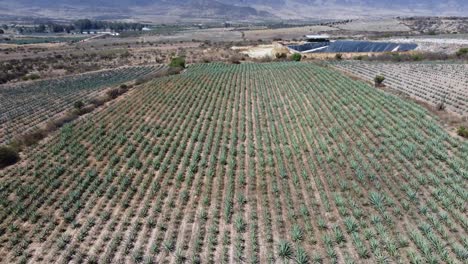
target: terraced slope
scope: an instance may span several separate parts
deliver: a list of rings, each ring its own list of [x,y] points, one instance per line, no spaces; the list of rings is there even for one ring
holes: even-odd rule
[[[466,202],[467,198],[468,144],[447,135],[422,108],[353,80],[332,69],[301,63],[273,63],[236,65],[206,64],[192,66],[185,74],[157,79],[88,118],[67,126],[46,144],[30,149],[22,163],[0,172],[0,262],[139,263],[179,263],[184,261],[198,263],[246,262],[253,263],[283,262],[312,263],[375,263],[382,261],[408,263],[442,262],[464,263],[468,253]]]
[[[367,80],[372,81],[376,75],[383,75],[386,79],[385,84],[389,85],[390,87],[405,93],[414,98],[425,101],[435,106],[443,102],[448,110],[463,116],[468,116],[468,64],[456,63],[423,63],[419,64],[413,63],[379,63],[357,62],[340,62],[333,65],[340,69],[358,76]]]
[[[159,70],[164,66],[157,65],[155,66],[143,66],[129,67],[114,69],[63,77],[58,79],[44,80],[19,84],[9,84],[0,86],[0,144],[12,139],[17,135],[47,122],[51,118],[72,107],[76,101],[86,101],[94,98],[104,90],[110,87],[133,80]]]

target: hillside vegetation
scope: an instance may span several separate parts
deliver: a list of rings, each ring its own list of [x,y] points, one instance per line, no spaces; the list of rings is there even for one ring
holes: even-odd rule
[[[221,263],[225,262],[274,263],[370,263],[392,262],[409,263],[466,263],[468,243],[468,220],[466,212],[468,165],[468,144],[448,135],[424,109],[350,78],[332,69],[301,62],[275,63],[227,65],[223,64],[202,64],[191,66],[183,74],[155,79],[98,112],[63,128],[47,142],[33,148],[25,154],[24,161],[0,172],[0,262],[30,262],[147,263]]]

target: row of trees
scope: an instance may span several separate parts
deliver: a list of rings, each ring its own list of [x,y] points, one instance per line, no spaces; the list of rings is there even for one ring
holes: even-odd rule
[[[47,24],[41,24],[38,26],[34,27],[34,32],[39,33],[44,33],[49,32],[58,33],[65,32],[69,33],[75,29],[74,25],[66,25],[51,23]]]
[[[139,23],[113,22],[85,19],[81,19],[73,22],[69,24],[60,24],[52,22],[46,23],[41,23],[35,26],[30,28],[24,27],[18,27],[17,30],[21,33],[63,33],[61,32],[71,33],[72,31],[87,32],[94,30],[104,30],[108,29],[119,32],[132,30],[135,31],[141,31],[144,27],[144,25]]]
[[[115,22],[102,21],[85,19],[76,20],[73,24],[77,30],[80,30],[81,32],[94,29],[109,29],[117,31],[124,31],[128,30],[141,31],[145,25],[138,23]]]

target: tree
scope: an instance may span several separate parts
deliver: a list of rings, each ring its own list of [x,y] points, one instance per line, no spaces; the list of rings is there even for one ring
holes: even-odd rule
[[[49,31],[56,33],[59,33],[64,31],[65,30],[65,26],[58,24],[50,24],[49,27]]]
[[[342,60],[342,54],[341,53],[337,53],[335,56],[335,59],[338,60]]]
[[[462,126],[457,130],[458,135],[459,135],[465,138],[468,138],[468,129]]]
[[[0,29],[0,34],[4,34],[5,33],[3,29]]]
[[[414,61],[420,61],[424,59],[422,54],[413,54],[412,56],[411,54],[411,59]]]
[[[82,109],[84,107],[84,103],[81,101],[76,101],[74,104],[74,108],[78,110]]]
[[[74,22],[74,26],[82,33],[82,32],[90,30],[92,28],[92,24],[91,20],[87,19],[81,19]]]
[[[171,60],[170,64],[168,65],[171,67],[176,67],[185,68],[185,58],[181,57],[173,57]]]
[[[39,26],[35,28],[35,32],[38,33],[44,33],[46,30],[46,26],[44,24],[40,24]]]
[[[437,110],[442,111],[444,111],[446,108],[446,102],[447,92],[445,92],[442,97],[440,101],[438,102],[436,106]]]
[[[462,57],[468,55],[468,48],[460,48],[456,53],[456,54],[458,57]]]
[[[302,57],[303,56],[299,53],[294,53],[291,57],[292,60],[295,61],[301,61]]]
[[[287,54],[283,52],[278,52],[280,53],[276,53],[275,56],[277,59],[283,59],[287,58]]]
[[[374,79],[375,85],[377,87],[381,86],[383,82],[385,79],[385,77],[381,75],[377,75]]]
[[[73,25],[69,25],[65,26],[65,30],[68,34],[69,33],[73,30],[75,29]]]
[[[13,149],[13,148],[5,146],[0,146],[0,168],[3,168],[7,166],[11,165],[15,163],[19,160],[19,156],[18,152]]]

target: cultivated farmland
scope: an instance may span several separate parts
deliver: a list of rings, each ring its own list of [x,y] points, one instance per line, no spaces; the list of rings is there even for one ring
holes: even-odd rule
[[[66,37],[27,37],[8,39],[0,39],[0,43],[13,44],[23,45],[28,44],[33,44],[50,43],[71,42],[77,42],[85,39],[88,37],[68,37],[64,36]]]
[[[140,263],[216,263],[231,262],[266,263],[270,262],[321,263],[465,263],[468,255],[468,221],[466,213],[468,165],[468,144],[450,136],[436,124],[425,109],[349,78],[332,69],[310,63],[281,63],[228,65],[220,64],[203,64],[192,66],[182,75],[158,78],[99,111],[63,128],[47,142],[29,150],[21,163],[0,172],[0,262]]]
[[[115,69],[64,77],[59,79],[45,80],[20,84],[4,85],[0,86],[0,144],[10,140],[19,134],[23,133],[28,130],[33,129],[73,106],[76,101],[82,101],[85,103],[89,100],[94,98],[105,89],[116,85],[130,81],[161,69],[164,66],[138,66],[134,67],[127,67]]]
[[[382,63],[357,62],[342,62],[338,63],[333,63],[335,67],[367,80],[372,81],[376,75],[383,75],[386,79],[385,83],[392,88],[405,93],[414,98],[425,101],[435,106],[444,103],[447,109],[460,115],[468,116],[468,64],[460,63]]]

